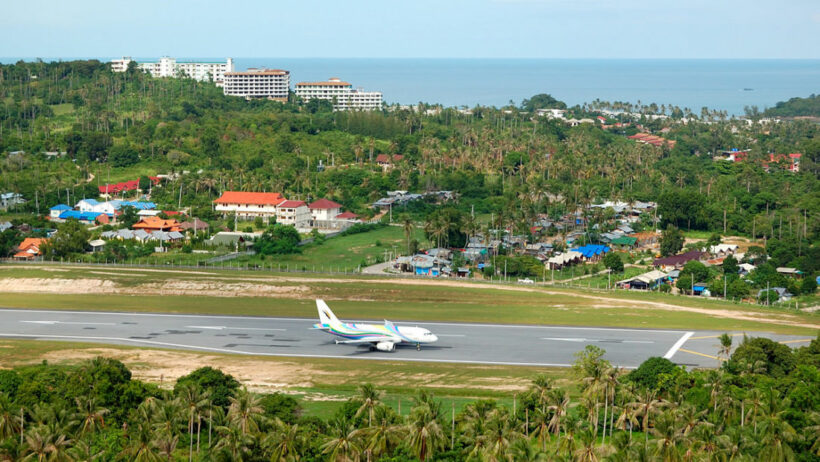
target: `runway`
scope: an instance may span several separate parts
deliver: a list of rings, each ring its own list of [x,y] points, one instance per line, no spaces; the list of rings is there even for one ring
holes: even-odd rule
[[[439,341],[416,350],[415,345],[402,345],[393,352],[368,351],[365,347],[335,344],[331,335],[310,328],[316,319],[69,311],[0,309],[0,337],[98,343],[237,354],[296,357],[413,361],[531,366],[569,367],[575,359],[574,355],[591,343],[607,351],[605,357],[614,365],[626,368],[635,368],[651,356],[661,356],[688,367],[717,367],[718,336],[723,332],[586,327],[476,324],[468,323],[393,321],[398,325],[410,325],[428,328],[439,337]],[[794,347],[808,344],[811,338],[753,332],[750,336],[765,336]],[[736,346],[742,333],[734,332]]]

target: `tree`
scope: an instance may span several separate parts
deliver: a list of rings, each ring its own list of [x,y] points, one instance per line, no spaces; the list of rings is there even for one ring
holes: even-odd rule
[[[267,229],[256,241],[253,246],[255,251],[262,255],[274,255],[296,253],[300,252],[298,246],[300,239],[298,232],[293,226],[278,224],[274,224]]]
[[[215,405],[227,409],[230,403],[230,398],[234,397],[239,388],[239,382],[232,376],[210,366],[206,366],[195,370],[187,375],[180,377],[175,384],[174,390],[177,394],[184,386],[194,386],[203,391],[209,393],[210,401]]]
[[[139,221],[140,217],[139,217],[137,209],[135,207],[128,205],[130,206],[123,206],[120,210],[121,214],[117,218],[118,222],[125,227],[129,228]]]
[[[46,258],[58,258],[67,257],[79,253],[83,253],[88,245],[91,234],[86,226],[75,220],[69,220],[59,225],[55,236],[48,241],[42,246],[41,251]]]
[[[521,104],[521,109],[528,112],[534,112],[538,109],[567,109],[567,104],[556,99],[550,95],[541,93],[543,94],[536,94],[528,99],[524,99]]]
[[[749,296],[750,292],[750,288],[748,283],[743,280],[739,278],[734,278],[731,282],[727,283],[727,291],[726,295],[728,299],[736,299],[740,300],[745,298]]]
[[[722,269],[725,276],[731,279],[738,277],[739,265],[737,260],[734,256],[730,255],[724,259],[722,265]]]
[[[719,245],[721,242],[721,235],[718,233],[712,233],[706,242],[706,246],[709,247]]]
[[[674,373],[679,368],[675,364],[666,358],[658,357],[652,357],[642,362],[639,367],[628,374],[627,379],[642,388],[646,388],[652,390],[657,390],[661,379],[661,375]]]
[[[744,339],[726,363],[726,370],[733,373],[749,371],[761,373],[777,378],[782,377],[791,372],[794,367],[794,358],[791,350],[788,346],[763,337]]]
[[[619,254],[614,252],[610,252],[604,257],[603,261],[604,265],[613,272],[620,273],[624,271],[624,264],[622,259]]]
[[[683,232],[670,223],[662,233],[660,239],[660,249],[661,255],[665,257],[677,254],[682,249],[684,240]]]

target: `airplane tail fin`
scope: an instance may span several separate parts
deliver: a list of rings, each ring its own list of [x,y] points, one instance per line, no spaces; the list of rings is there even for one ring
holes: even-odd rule
[[[323,299],[316,299],[317,308],[321,324],[326,325],[335,325],[340,324],[340,322]]]

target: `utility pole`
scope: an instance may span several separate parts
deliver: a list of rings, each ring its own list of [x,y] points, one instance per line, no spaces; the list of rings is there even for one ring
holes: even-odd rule
[[[725,274],[724,276],[724,291],[723,295],[725,301],[726,298],[727,292],[727,279]]]

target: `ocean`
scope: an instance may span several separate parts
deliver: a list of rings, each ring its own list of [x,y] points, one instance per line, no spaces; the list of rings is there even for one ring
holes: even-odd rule
[[[702,107],[727,111],[731,115],[743,115],[745,106],[755,105],[762,109],[796,96],[804,97],[820,92],[820,60],[723,60],[575,59],[439,59],[235,58],[237,71],[257,66],[284,69],[291,71],[291,82],[324,80],[335,76],[367,90],[382,91],[386,103],[414,104],[419,102],[438,103],[448,106],[505,105],[512,101],[517,104],[536,93],[548,93],[571,106],[595,100],[653,103],[687,107],[699,114]],[[203,61],[221,61],[226,58],[192,58]],[[15,62],[11,58],[0,61]],[[177,57],[180,61],[191,58]]]

